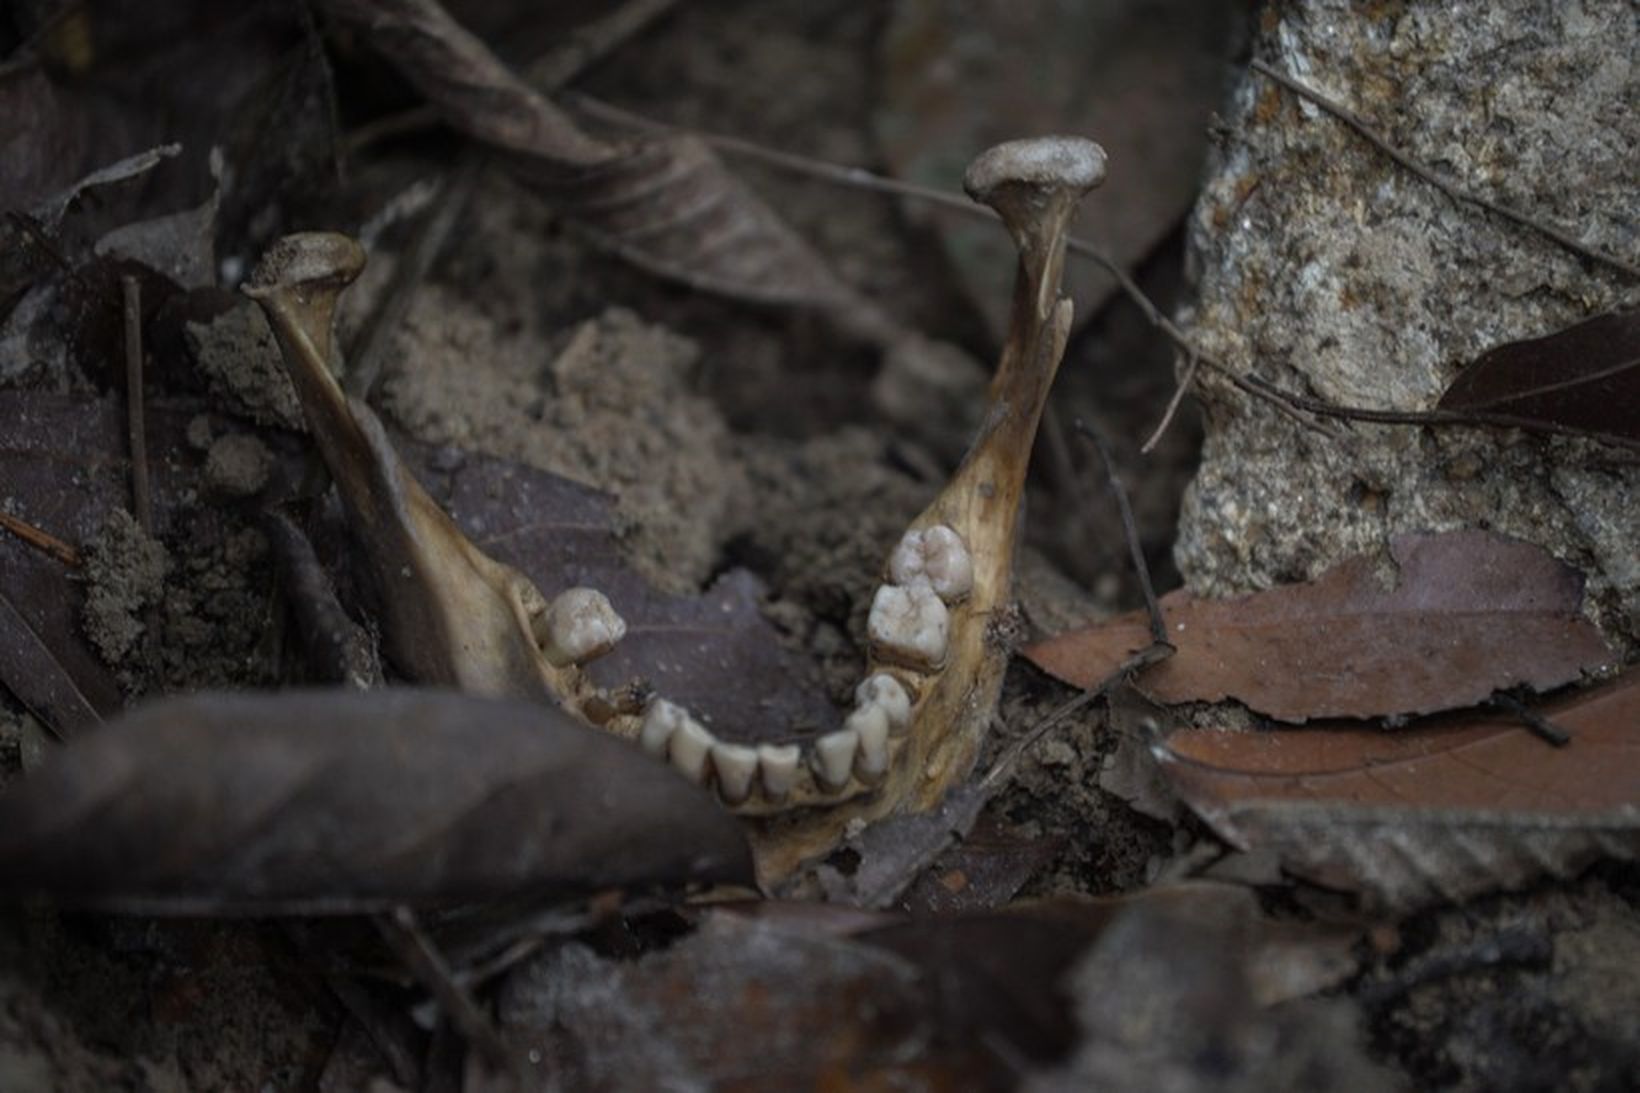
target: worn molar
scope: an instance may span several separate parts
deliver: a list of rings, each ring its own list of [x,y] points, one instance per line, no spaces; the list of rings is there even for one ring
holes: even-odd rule
[[[954,604],[966,598],[973,588],[974,580],[973,560],[961,536],[948,525],[938,524],[929,527],[907,531],[890,557],[889,572],[891,583],[905,587],[928,586],[947,604]]]
[[[591,588],[571,588],[559,594],[546,609],[530,619],[534,636],[548,662],[557,667],[584,664],[610,651],[626,634],[626,624],[603,593]]]
[[[949,639],[949,615],[945,604],[929,585],[904,586],[889,584],[878,587],[869,612],[867,630],[873,652],[879,657],[921,671],[937,671],[945,663]]]

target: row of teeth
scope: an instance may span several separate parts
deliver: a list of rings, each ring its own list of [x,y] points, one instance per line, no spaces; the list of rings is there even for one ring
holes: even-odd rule
[[[874,658],[917,672],[936,672],[945,664],[949,643],[949,606],[966,598],[973,588],[973,563],[963,540],[948,526],[939,525],[906,533],[890,557],[889,583],[878,588],[868,618],[868,634]],[[742,804],[757,790],[770,802],[784,801],[798,780],[803,756],[798,744],[747,746],[720,741],[682,706],[658,697],[647,710],[639,732],[639,745],[698,783],[714,782],[725,803]],[[855,706],[841,728],[815,739],[808,763],[815,781],[824,792],[839,793],[854,777],[867,786],[878,783],[889,771],[891,738],[903,735],[911,724],[912,698],[905,684],[889,672],[876,672],[856,687]]]

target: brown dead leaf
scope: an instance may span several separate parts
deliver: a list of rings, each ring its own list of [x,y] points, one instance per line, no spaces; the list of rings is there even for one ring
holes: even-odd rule
[[[1235,699],[1268,716],[1294,722],[1323,717],[1373,717],[1430,713],[1475,705],[1499,690],[1525,685],[1541,691],[1561,686],[1614,661],[1598,632],[1580,613],[1583,576],[1536,546],[1483,530],[1397,536],[1389,546],[1396,571],[1393,586],[1380,583],[1371,557],[1349,559],[1311,581],[1224,601],[1199,600],[1181,589],[1161,600],[1168,636],[1178,652],[1141,675],[1136,684],[1150,699],[1165,703]],[[1085,687],[1098,681],[1151,639],[1142,612],[1035,644],[1024,652],[1033,663],[1069,684]]]
[[[1553,423],[1600,435],[1640,439],[1640,311],[1600,315],[1541,338],[1512,342],[1489,350],[1463,369],[1444,393],[1437,407],[1442,410],[1474,411],[1515,416],[1528,421]]]
[[[1629,860],[1640,854],[1640,672],[1631,671],[1612,684],[1562,698],[1539,711],[1572,736],[1568,746],[1553,748],[1507,714],[1467,715],[1438,726],[1392,733],[1360,728],[1308,728],[1302,731],[1230,732],[1191,729],[1173,732],[1155,752],[1180,796],[1220,835],[1240,849],[1274,850],[1288,871],[1320,884],[1361,893],[1372,902],[1397,911],[1525,884],[1544,874],[1568,876],[1601,856]]]
[[[751,858],[743,832],[711,796],[625,743],[581,724],[558,710],[441,692],[391,689],[367,693],[324,690],[265,693],[207,693],[151,704],[69,744],[0,800],[0,889],[10,898],[42,896],[63,904],[149,913],[358,913],[397,905],[446,906],[508,898],[547,897],[625,885],[694,882],[751,882]]]

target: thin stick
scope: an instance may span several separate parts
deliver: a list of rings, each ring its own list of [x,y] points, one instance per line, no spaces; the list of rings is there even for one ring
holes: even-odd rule
[[[1128,497],[1108,448],[1101,434],[1087,422],[1077,418],[1072,427],[1092,442],[1102,460],[1110,487],[1118,506],[1128,547],[1145,600],[1153,643],[1167,645],[1166,628],[1145,560],[1141,542]]]
[[[1555,747],[1563,747],[1571,743],[1574,738],[1569,733],[1538,713],[1524,705],[1512,695],[1505,692],[1498,692],[1492,696],[1492,703],[1512,713],[1521,720],[1526,728],[1541,739]]]
[[[1187,363],[1184,373],[1181,377],[1160,421],[1151,435],[1140,448],[1140,454],[1147,455],[1151,453],[1170,425],[1185,395],[1193,383],[1201,359],[1199,354],[1190,349],[1187,353]]]
[[[18,518],[0,510],[0,526],[15,535],[26,543],[70,567],[80,567],[82,563],[81,555],[74,546]]]
[[[1576,238],[1522,211],[1467,191],[1455,182],[1441,176],[1392,144],[1355,112],[1261,60],[1255,59],[1250,62],[1251,68],[1343,122],[1390,159],[1457,202],[1470,204],[1536,232],[1586,259],[1619,271],[1632,278],[1640,279],[1640,267],[1629,261],[1585,244]]]
[[[133,275],[121,275],[123,307],[128,419],[134,513],[138,524],[146,535],[152,535],[152,509],[143,406],[143,358],[140,283]]]
[[[443,1011],[463,1036],[495,1071],[503,1073],[510,1071],[514,1061],[512,1054],[498,1032],[473,999],[455,980],[451,971],[408,907],[399,906],[390,913],[374,916],[378,928],[390,947],[417,979],[437,1000]]]

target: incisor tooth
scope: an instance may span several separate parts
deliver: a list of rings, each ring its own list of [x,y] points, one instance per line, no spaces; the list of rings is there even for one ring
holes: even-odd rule
[[[826,734],[815,742],[814,769],[821,782],[830,790],[839,789],[848,782],[859,742],[859,734],[853,729],[843,729]]]
[[[709,731],[691,717],[685,715],[681,723],[672,735],[668,745],[668,755],[673,765],[687,777],[698,783],[704,781],[707,760],[715,739]]]
[[[719,791],[724,800],[732,804],[744,801],[749,795],[752,780],[758,769],[759,759],[757,751],[753,748],[719,742],[711,745],[711,760],[716,772]]]
[[[907,532],[891,555],[889,569],[892,582],[902,586],[928,585],[945,603],[954,603],[966,597],[972,589],[974,578],[972,560],[962,539],[950,526],[939,524],[924,529]]]
[[[868,636],[875,652],[886,658],[922,670],[936,670],[943,665],[947,653],[949,620],[945,604],[928,585],[913,586],[883,585],[876,592],[868,618]]]
[[[644,751],[658,758],[666,758],[670,738],[687,718],[686,712],[675,704],[663,699],[655,699],[646,712],[640,729],[639,742]]]
[[[591,588],[571,588],[559,594],[544,611],[532,618],[532,631],[547,660],[556,667],[585,663],[610,651],[625,634],[627,626],[603,593]]]
[[[859,745],[854,760],[854,771],[864,782],[875,782],[886,773],[888,765],[888,742],[890,730],[889,714],[881,705],[868,704],[858,707],[845,721],[845,730],[857,734]]]
[[[887,716],[890,731],[896,735],[902,732],[910,725],[911,709],[910,695],[902,684],[890,674],[879,672],[867,678],[857,686],[855,694],[857,706],[875,705],[881,707]]]
[[[789,792],[794,782],[801,756],[801,749],[796,745],[760,745],[757,750],[762,782],[766,795],[772,800],[782,800]]]

